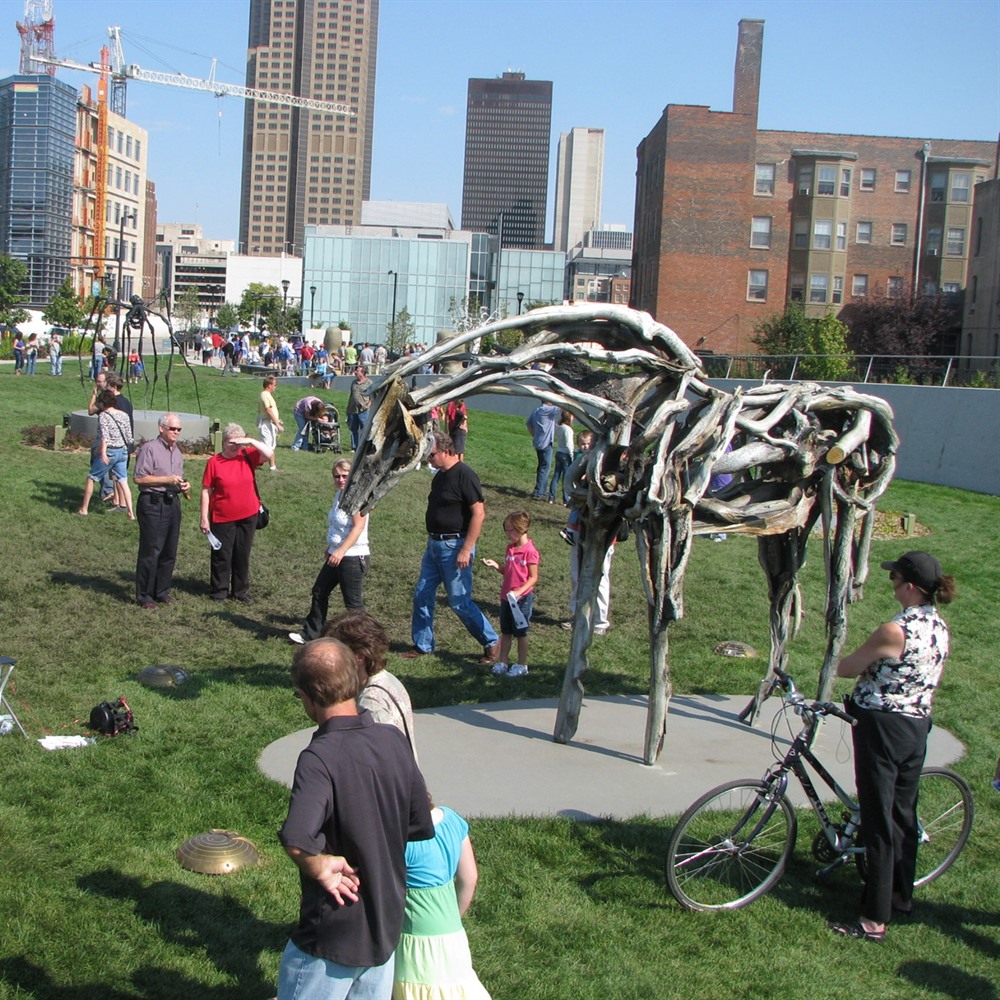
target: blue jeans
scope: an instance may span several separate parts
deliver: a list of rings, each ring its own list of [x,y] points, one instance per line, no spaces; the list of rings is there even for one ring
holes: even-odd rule
[[[485,648],[495,644],[499,637],[489,621],[472,599],[472,563],[464,569],[457,567],[457,557],[464,539],[439,540],[429,539],[421,564],[420,576],[415,588],[411,631],[414,647],[424,653],[434,651],[433,623],[436,595],[439,585],[445,587],[449,605],[475,640]],[[471,557],[474,563],[475,554],[474,550]]]
[[[557,495],[557,487],[561,484],[563,489],[561,494],[563,503],[569,503],[569,498],[566,492],[565,474],[572,463],[573,454],[563,451],[556,451],[554,468],[552,481],[549,490],[549,499],[554,500]]]
[[[26,358],[25,371],[25,375],[36,375],[37,354],[31,354],[29,353]]]
[[[278,981],[278,1000],[371,1000],[388,1000],[392,995],[394,971],[394,954],[382,966],[368,967],[350,967],[312,956],[302,951],[289,939],[280,963]]]
[[[537,464],[536,484],[532,496],[534,498],[542,498],[546,496],[549,472],[551,467],[553,447],[551,444],[546,447],[541,449],[536,448]]]
[[[298,429],[296,436],[291,447],[294,450],[299,450],[304,446],[306,450],[309,450],[308,437],[308,421],[304,414],[302,414],[297,411],[293,411],[293,415]]]

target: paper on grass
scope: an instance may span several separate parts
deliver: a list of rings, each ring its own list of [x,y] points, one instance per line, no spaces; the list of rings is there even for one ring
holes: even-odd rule
[[[59,749],[64,749],[91,746],[96,742],[96,738],[91,737],[78,736],[48,736],[38,739],[38,743],[45,749],[51,751]]]

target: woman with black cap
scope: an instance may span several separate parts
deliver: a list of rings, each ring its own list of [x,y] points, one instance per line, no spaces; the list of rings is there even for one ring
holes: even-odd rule
[[[918,842],[916,810],[919,777],[923,767],[933,699],[949,650],[949,632],[935,605],[949,603],[955,595],[954,578],[943,575],[939,561],[926,552],[915,551],[883,564],[902,612],[875,630],[862,646],[839,662],[837,676],[858,678],[847,709],[857,721],[853,731],[856,784],[861,813],[861,832],[866,851],[867,873],[859,921],[830,924],[832,930],[841,936],[881,942],[891,915],[910,913]]]

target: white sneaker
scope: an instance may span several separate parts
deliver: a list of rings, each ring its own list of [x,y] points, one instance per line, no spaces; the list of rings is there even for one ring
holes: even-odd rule
[[[565,621],[560,623],[560,627],[567,631],[572,631],[574,625],[573,621]]]
[[[287,635],[290,641],[295,644],[305,644],[306,640],[304,638],[300,633],[295,632],[291,632]]]
[[[491,673],[495,675],[504,675],[508,673],[508,665],[503,662],[496,662],[491,669]]]
[[[517,664],[515,663],[510,666],[507,672],[507,677],[519,677],[526,676],[529,672],[527,665],[523,664]]]
[[[605,625],[603,626],[596,626],[593,630],[593,634],[596,636],[604,636],[610,631],[611,625]]]

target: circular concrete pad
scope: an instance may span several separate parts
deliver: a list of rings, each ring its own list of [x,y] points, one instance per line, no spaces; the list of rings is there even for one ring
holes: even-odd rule
[[[783,702],[774,697],[763,705],[756,727],[749,727],[738,720],[748,696],[676,696],[670,700],[665,745],[656,766],[642,764],[647,699],[643,696],[586,698],[575,739],[564,746],[551,740],[558,700],[516,701],[422,710],[415,713],[415,738],[426,783],[434,799],[469,817],[513,815],[532,816],[566,815],[583,820],[681,814],[696,797],[718,784],[740,777],[759,778],[775,759],[770,732]],[[828,716],[814,746],[818,758],[848,791],[853,791],[853,759],[849,726]],[[290,787],[299,751],[308,744],[314,729],[308,727],[276,741],[264,749],[258,763],[264,773]],[[964,747],[950,734],[935,725],[928,742],[927,766],[946,766],[964,755]],[[802,721],[789,711],[787,723],[778,720],[781,756]],[[807,804],[796,779],[791,779],[789,796],[798,806]]]

